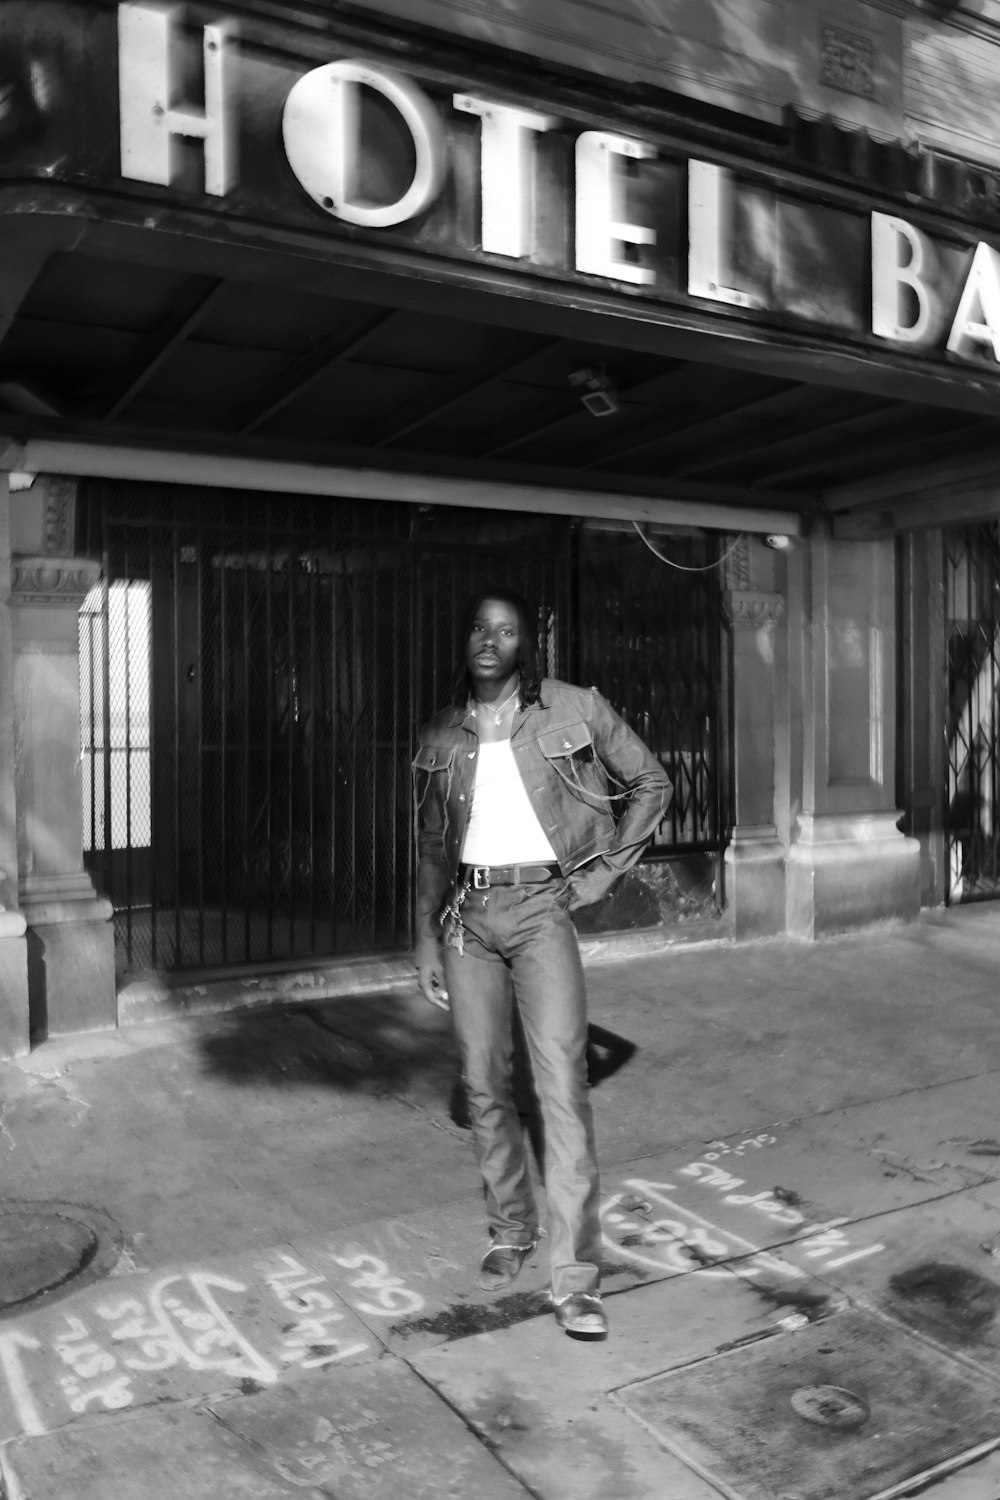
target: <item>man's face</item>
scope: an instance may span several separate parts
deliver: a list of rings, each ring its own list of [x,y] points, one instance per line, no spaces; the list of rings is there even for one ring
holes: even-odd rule
[[[484,599],[479,606],[473,621],[466,647],[466,664],[474,683],[483,689],[504,684],[517,673],[519,667],[520,633],[517,611],[513,606],[498,600]]]

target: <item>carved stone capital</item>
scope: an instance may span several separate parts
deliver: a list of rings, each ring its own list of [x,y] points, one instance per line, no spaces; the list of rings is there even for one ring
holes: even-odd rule
[[[79,483],[78,479],[55,475],[47,475],[44,484],[44,553],[49,556],[67,557],[73,551],[75,519]]]
[[[101,564],[88,559],[28,556],[15,556],[12,560],[12,606],[35,605],[57,606],[78,608],[101,575]]]
[[[782,618],[785,604],[784,597],[779,594],[745,589],[741,590],[730,589],[722,594],[722,606],[725,619],[735,626],[747,626],[758,628],[776,623]]]
[[[751,588],[752,582],[751,547],[749,535],[743,534],[738,536],[725,555],[724,564],[724,586],[726,590],[745,591]]]

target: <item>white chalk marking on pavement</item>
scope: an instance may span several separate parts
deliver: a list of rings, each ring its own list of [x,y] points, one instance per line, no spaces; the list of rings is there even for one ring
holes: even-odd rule
[[[402,1278],[392,1275],[386,1262],[365,1252],[351,1256],[333,1256],[334,1262],[344,1269],[362,1273],[350,1283],[353,1290],[373,1290],[379,1305],[360,1301],[356,1303],[358,1311],[375,1316],[408,1316],[422,1310],[425,1304],[423,1296],[404,1285]]]
[[[724,1229],[692,1210],[680,1206],[659,1191],[662,1185],[631,1178],[626,1185],[644,1191],[659,1200],[662,1204],[673,1211],[693,1220],[708,1230],[720,1234],[738,1244],[754,1255],[763,1255],[768,1253],[748,1239],[728,1229]],[[795,1268],[787,1267],[788,1273],[797,1276],[805,1274]]]
[[[623,1186],[652,1198],[679,1217],[675,1220],[663,1219],[652,1222],[638,1221],[643,1234],[655,1243],[655,1237],[667,1235],[676,1247],[687,1246],[706,1255],[730,1259],[735,1251],[749,1252],[754,1263],[742,1266],[742,1275],[754,1274],[769,1269],[792,1280],[804,1279],[806,1273],[734,1232],[721,1227],[699,1214],[678,1204],[664,1193],[664,1189],[674,1190],[674,1184],[652,1182],[642,1179],[627,1179]],[[678,1256],[657,1258],[640,1254],[608,1236],[609,1245],[617,1252],[623,1252],[658,1269],[673,1269],[683,1273],[693,1271],[689,1260],[681,1260]],[[719,1275],[729,1274],[725,1267],[699,1265],[696,1274]],[[605,1204],[605,1212],[620,1201],[620,1194]]]
[[[26,1434],[36,1436],[44,1435],[46,1430],[33,1400],[18,1352],[19,1349],[39,1350],[44,1346],[30,1335],[14,1332],[0,1335],[0,1361],[23,1429]]]
[[[851,1222],[848,1218],[833,1219],[822,1224],[807,1225],[803,1215],[796,1209],[784,1206],[771,1189],[743,1194],[735,1193],[732,1189],[748,1185],[745,1179],[735,1178],[721,1169],[707,1164],[707,1159],[690,1163],[679,1170],[681,1174],[697,1179],[702,1185],[711,1187],[726,1194],[723,1202],[738,1207],[750,1207],[766,1214],[775,1222],[788,1227],[799,1226],[795,1240],[786,1243],[801,1243],[805,1246],[804,1253],[811,1258],[822,1258],[851,1245],[847,1235],[840,1232],[840,1227]],[[880,1245],[853,1252],[828,1264],[827,1269],[846,1264],[853,1259],[877,1252],[885,1247]],[[660,1184],[666,1189],[671,1184]]]
[[[881,1252],[886,1248],[884,1244],[878,1243],[866,1248],[856,1251],[832,1261],[828,1261],[822,1269],[826,1270],[835,1269],[855,1260]]]

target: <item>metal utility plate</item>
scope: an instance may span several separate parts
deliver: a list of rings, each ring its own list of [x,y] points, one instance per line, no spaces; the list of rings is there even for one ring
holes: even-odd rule
[[[944,1475],[1000,1443],[999,1388],[878,1317],[850,1310],[803,1329],[619,1388],[615,1398],[665,1446],[726,1495],[746,1500],[882,1500],[908,1492],[918,1476]]]

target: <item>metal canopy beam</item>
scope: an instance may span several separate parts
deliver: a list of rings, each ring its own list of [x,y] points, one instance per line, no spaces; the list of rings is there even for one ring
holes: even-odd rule
[[[58,436],[19,437],[0,432],[0,470],[55,473],[176,484],[182,483],[273,492],[395,501],[417,504],[611,518],[650,523],[677,523],[733,532],[802,534],[802,517],[791,511],[655,497],[638,493],[597,491],[561,486],[519,484],[494,479],[381,470],[365,467],[283,460],[145,446],[136,448]]]
[[[289,362],[281,373],[254,399],[244,404],[237,416],[236,430],[241,433],[253,432],[317,381],[333,366],[346,360],[399,313],[395,309],[381,309],[376,313],[366,312],[352,318],[347,329],[340,328],[319,343],[305,355]]]
[[[539,392],[540,397],[551,395],[559,404],[559,410],[540,420],[537,415],[508,424],[506,429],[494,435],[477,455],[482,458],[493,458],[531,441],[559,426],[577,419],[581,413],[580,397],[571,391],[567,393]],[[665,360],[661,368],[652,376],[645,376],[629,385],[614,384],[617,396],[634,398],[644,391],[648,392],[667,383],[672,383],[678,371],[687,367],[687,361]],[[595,357],[595,363],[604,363],[604,359]]]
[[[225,287],[224,280],[200,278],[198,284],[179,300],[165,320],[140,341],[137,351],[118,376],[115,386],[96,407],[89,409],[88,414],[102,421],[113,421],[135,397],[171,355],[209,314]]]
[[[892,473],[829,488],[822,497],[827,509],[836,513],[874,507],[887,508],[891,502],[946,485],[956,492],[979,481],[991,480],[995,484],[1000,484],[1000,440],[986,449],[981,449],[964,459],[958,456],[904,469],[896,470]]]
[[[610,447],[601,454],[585,461],[585,467],[595,469],[648,448],[679,440],[687,442],[701,435],[716,437],[719,423],[736,418],[743,418],[786,400],[790,393],[810,393],[811,387],[790,385],[762,397],[755,396],[681,427],[665,431],[660,417],[647,424],[622,443]]]
[[[955,414],[939,412],[928,414],[926,431],[913,427],[911,418],[909,424],[895,424],[892,428],[876,433],[865,441],[852,442],[846,456],[846,467],[871,473],[883,472],[896,461],[909,462],[922,450],[935,447],[939,450],[960,440],[979,441],[997,430],[995,423],[972,422],[962,426],[937,426],[933,418],[951,417]],[[806,475],[815,475],[820,465],[815,456],[810,460],[804,458],[781,467],[769,468],[760,475],[761,483],[768,486],[788,484]],[[835,457],[826,463],[838,461]]]
[[[879,426],[894,409],[890,403],[873,411],[854,413],[849,417],[837,417],[831,422],[820,422],[811,428],[802,428],[785,438],[757,437],[718,446],[702,459],[693,459],[669,471],[674,475],[701,474],[715,468],[723,468],[746,459],[762,459],[768,467],[768,472],[780,472],[780,467],[771,468],[771,460],[782,453],[793,452],[846,429]],[[812,466],[816,469],[817,455],[814,449]]]
[[[892,536],[905,532],[967,524],[997,519],[1000,515],[1000,470],[994,482],[974,485],[958,493],[949,487],[920,496],[914,500],[851,512],[840,513],[833,518],[833,535],[835,539],[862,540]]]
[[[492,362],[473,371],[462,370],[436,391],[398,412],[380,428],[373,442],[372,447],[386,446],[444,413],[468,397],[481,392],[528,365],[542,353],[557,348],[563,341],[533,335],[523,339]]]

